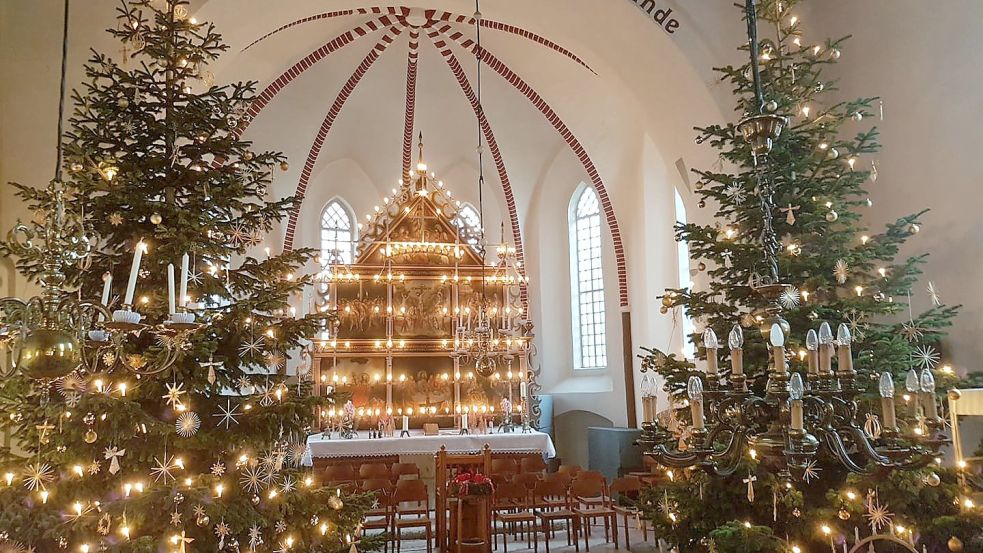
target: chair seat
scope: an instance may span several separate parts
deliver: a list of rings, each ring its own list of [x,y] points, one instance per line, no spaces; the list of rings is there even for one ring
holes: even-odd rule
[[[533,512],[536,516],[542,519],[558,519],[571,518],[577,515],[575,512],[568,509],[562,509],[546,511],[537,509]]]
[[[403,519],[396,519],[394,524],[398,527],[402,527],[425,526],[430,525],[432,522],[429,517],[421,517],[423,518]]]
[[[536,520],[536,516],[532,513],[527,511],[526,512],[510,513],[505,513],[497,512],[493,515],[496,520],[507,522],[531,522]]]
[[[637,508],[633,507],[620,506],[616,505],[611,508],[620,514],[632,515],[633,516],[641,512]]]
[[[573,510],[578,516],[585,517],[594,517],[615,515],[616,513],[613,508],[605,507],[593,507],[589,508],[576,508]]]
[[[368,520],[364,521],[361,525],[363,529],[388,529],[391,525],[389,519],[376,519],[372,520]]]

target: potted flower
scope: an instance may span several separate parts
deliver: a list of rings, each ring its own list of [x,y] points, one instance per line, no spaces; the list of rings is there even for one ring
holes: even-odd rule
[[[454,497],[464,498],[462,497],[488,496],[492,494],[494,490],[494,485],[490,478],[480,473],[463,472],[452,479],[449,485],[449,496]]]

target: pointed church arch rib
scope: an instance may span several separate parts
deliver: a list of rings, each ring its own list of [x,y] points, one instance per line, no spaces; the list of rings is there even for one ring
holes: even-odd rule
[[[348,79],[337,96],[323,121],[313,142],[301,173],[295,194],[298,201],[290,213],[284,240],[283,251],[288,251],[292,250],[299,214],[310,178],[325,140],[341,110],[368,70],[386,49],[402,32],[402,28],[393,26],[382,37],[365,57]]]
[[[491,68],[528,99],[542,114],[562,137],[580,161],[598,194],[614,244],[618,277],[620,306],[625,309],[629,306],[626,256],[616,215],[602,179],[588,153],[570,129],[544,99],[518,75],[485,48],[481,52],[482,61]],[[478,54],[477,44],[449,25],[444,25],[435,30],[474,54]]]
[[[439,33],[430,29],[428,36],[445,61],[457,80],[462,92],[468,100],[481,128],[485,141],[492,156],[501,184],[506,201],[517,260],[522,264],[523,273],[525,270],[523,246],[515,199],[502,154],[499,148],[492,129],[478,101],[477,97],[461,65],[445,40],[439,38]],[[520,288],[523,305],[527,299],[527,288],[523,283]]]

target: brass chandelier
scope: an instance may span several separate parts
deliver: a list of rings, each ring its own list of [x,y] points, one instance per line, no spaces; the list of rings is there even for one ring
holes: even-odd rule
[[[158,326],[143,324],[139,313],[133,312],[132,297],[139,269],[139,260],[145,250],[143,243],[137,244],[124,306],[110,311],[111,276],[106,274],[101,302],[83,300],[80,292],[67,290],[68,274],[71,270],[88,268],[89,254],[96,240],[86,222],[84,214],[68,208],[67,187],[62,181],[62,145],[69,7],[68,0],[64,2],[64,16],[55,173],[46,190],[37,193],[38,206],[33,224],[18,223],[8,234],[6,247],[10,253],[20,258],[23,265],[37,272],[37,278],[42,287],[41,294],[25,300],[17,297],[0,297],[0,352],[7,350],[10,360],[0,364],[0,378],[18,373],[41,382],[45,396],[51,383],[75,371],[93,372],[101,366],[109,370],[121,367],[140,375],[158,374],[174,364],[191,332],[198,327],[191,312],[173,310],[169,319]],[[137,352],[132,340],[142,336],[152,335],[159,346],[151,358]]]
[[[935,458],[946,441],[935,397],[935,380],[930,370],[908,372],[905,389],[917,396],[922,415],[906,429],[899,428],[894,403],[894,385],[890,372],[881,374],[879,384],[882,430],[875,438],[868,434],[858,421],[858,397],[865,391],[857,382],[851,350],[852,337],[846,324],[838,327],[835,338],[828,323],[806,333],[808,368],[806,375],[789,372],[785,355],[785,342],[790,332],[789,323],[782,318],[778,297],[787,286],[780,281],[778,269],[778,241],[771,223],[774,208],[773,187],[758,171],[758,189],[763,221],[761,238],[766,274],[753,283],[754,291],[769,303],[759,329],[771,344],[766,390],[760,396],[747,388],[743,362],[744,337],[740,325],[735,324],[727,339],[731,361],[731,375],[725,379],[718,373],[718,338],[712,329],[706,329],[702,342],[707,354],[707,373],[688,379],[687,392],[692,418],[692,432],[685,449],[655,422],[643,422],[643,434],[639,442],[661,465],[677,468],[698,467],[720,475],[733,474],[746,454],[758,459],[767,469],[788,478],[810,478],[819,453],[825,453],[851,472],[866,472],[871,465],[888,469],[908,469],[927,465]],[[736,128],[749,145],[756,164],[764,162],[788,121],[764,102],[758,63],[758,46],[754,0],[745,0],[752,75],[759,114],[747,117],[738,123]]]

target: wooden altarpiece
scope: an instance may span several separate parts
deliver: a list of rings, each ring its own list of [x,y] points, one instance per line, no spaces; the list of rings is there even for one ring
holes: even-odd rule
[[[484,255],[480,229],[470,228],[458,219],[460,203],[452,200],[450,192],[428,172],[422,158],[408,183],[402,183],[361,226],[356,261],[348,265],[329,258],[316,283],[312,309],[339,314],[337,322],[314,340],[312,371],[315,393],[323,393],[328,387],[350,393],[356,413],[356,428],[373,429],[386,419],[399,432],[404,423],[413,429],[436,423],[444,429],[507,422],[520,426],[535,425],[530,395],[534,389],[535,375],[530,366],[532,331],[525,302],[525,277],[512,245],[502,242]],[[477,323],[477,315],[482,304],[495,337],[487,344],[495,364],[493,374],[482,378],[475,369],[470,331]],[[342,414],[331,408],[321,412],[321,430],[330,427]],[[502,409],[510,409],[513,415],[505,417]]]

